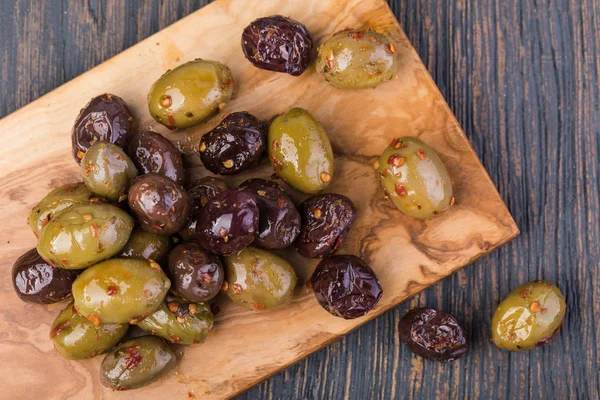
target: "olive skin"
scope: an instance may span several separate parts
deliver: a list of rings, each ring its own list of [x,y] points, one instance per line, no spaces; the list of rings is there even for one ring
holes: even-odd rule
[[[455,317],[448,313],[440,312],[428,307],[422,307],[409,310],[401,319],[398,326],[400,339],[409,349],[413,353],[427,359],[443,362],[451,362],[463,356],[467,352],[469,344],[467,338],[466,330],[462,326]]]
[[[219,125],[202,137],[199,147],[200,160],[208,170],[216,174],[229,175],[235,174],[259,163],[260,159],[266,148],[266,130],[264,124],[254,116],[246,112],[235,112],[226,116]]]
[[[192,302],[204,302],[212,299],[220,292],[224,279],[224,271],[218,256],[208,253],[197,243],[190,242],[178,245],[173,249],[169,255],[168,266],[168,272],[172,282],[172,290],[185,299]]]
[[[268,134],[268,144],[269,158],[274,167],[276,174],[293,188],[304,193],[313,194],[323,190],[329,183],[333,176],[334,163],[333,158],[333,153],[329,139],[321,124],[306,110],[299,108],[294,108],[284,114],[279,116],[272,121]]]
[[[139,388],[148,385],[157,380],[176,366],[176,353],[161,338],[150,336],[143,336],[122,343],[106,355],[100,366],[100,381],[103,386],[119,391]]]
[[[71,296],[71,286],[73,282],[80,273],[76,270],[70,270],[59,268],[55,268],[41,258],[35,248],[33,248],[25,253],[14,262],[12,269],[12,280],[15,291],[20,299],[25,302],[41,304],[51,304],[59,302]]]
[[[81,110],[74,124],[72,132],[72,149],[75,160],[80,163],[90,146],[97,141],[106,141],[115,144],[121,148],[125,148],[131,135],[134,118],[127,105],[122,98],[111,94],[105,93],[94,98]]]
[[[55,267],[70,269],[82,269],[113,256],[121,250],[128,240],[134,225],[133,219],[126,212],[115,206],[108,204],[89,204],[87,205],[75,205],[64,211],[50,221],[42,231],[37,246],[37,251],[41,257]]]
[[[83,316],[78,313],[71,302],[66,308],[59,313],[53,324],[49,335],[57,352],[67,359],[78,360],[94,357],[105,353],[115,346],[123,337],[127,332],[129,324],[102,324],[96,325]]]
[[[296,241],[296,248],[299,254],[308,258],[319,258],[333,254],[337,251],[347,236],[356,218],[356,209],[352,201],[345,196],[338,194],[321,194],[306,199],[299,207],[302,223],[301,231]]]
[[[61,212],[73,205],[82,204],[88,204],[94,195],[83,182],[67,184],[53,190],[44,197],[32,210],[29,215],[28,222],[35,235],[38,239],[42,230],[48,223],[51,220]]]
[[[290,246],[296,239],[300,231],[301,220],[300,215],[291,199],[276,182],[260,179],[249,179],[239,185],[239,188],[246,189],[254,194],[259,210],[259,234],[255,241],[255,245],[266,249],[280,249]]]
[[[259,210],[255,198],[250,192],[244,190],[230,189],[219,194],[209,201],[199,212],[196,229],[196,240],[205,250],[218,255],[227,255],[239,251],[252,244],[258,235],[259,221]]]
[[[454,203],[452,184],[450,177],[441,159],[433,149],[417,138],[407,137],[395,138],[381,155],[378,164],[378,170],[385,193],[399,210],[414,218],[423,219],[428,219],[441,214],[448,210]]]
[[[124,258],[133,258],[149,260],[153,260],[159,263],[167,256],[171,248],[171,239],[169,236],[161,235],[157,235],[146,231],[138,227],[135,227],[131,234],[129,239],[125,245],[117,255],[117,257]]]
[[[169,178],[180,185],[184,185],[185,177],[182,155],[172,142],[161,135],[157,133],[149,131],[138,131],[132,136],[127,149],[127,153],[141,174],[155,173]]]
[[[296,76],[301,75],[308,66],[313,44],[313,40],[310,33],[304,25],[292,19],[279,15],[274,15],[256,19],[245,28],[242,34],[241,45],[246,59],[258,68],[276,72],[281,72]]]
[[[86,269],[74,282],[72,287],[75,309],[94,323],[136,323],[156,310],[163,301],[170,287],[170,281],[156,262],[152,261],[133,259],[113,258]]]
[[[252,310],[266,310],[291,302],[297,281],[296,273],[290,264],[282,258],[265,250],[249,247],[233,255],[224,257],[227,287],[226,294],[233,302]]]
[[[157,174],[151,173],[136,177],[129,191],[128,201],[131,209],[139,221],[142,228],[148,232],[160,235],[173,235],[187,226],[191,213],[191,200],[188,194],[184,189],[169,178]]]
[[[178,233],[186,241],[194,241],[198,215],[201,208],[208,203],[209,200],[229,188],[228,184],[222,179],[213,177],[205,177],[187,184],[187,190],[192,200],[192,207],[190,221],[187,227]]]
[[[153,84],[148,96],[148,104],[150,113],[156,121],[170,128],[187,128],[205,122],[225,108],[233,93],[234,81],[230,69],[225,65],[215,61],[197,59],[186,63],[166,72]]]
[[[562,294],[558,288],[548,281],[536,280],[522,285],[510,292],[507,296],[498,306],[492,319],[492,338],[495,345],[500,348],[512,351],[528,350],[548,343],[553,336],[561,327],[566,310],[566,305]]]
[[[328,82],[341,89],[356,89],[373,88],[395,76],[397,68],[397,64],[394,54],[397,50],[388,36],[369,30],[344,30],[335,34],[318,48],[317,60],[315,65],[317,72],[323,75]]]
[[[310,279],[312,287],[318,302],[326,311],[335,316],[350,319],[361,317],[371,310],[379,301],[383,293],[381,286],[373,270],[361,259],[355,256],[347,255],[327,257],[318,264]]]

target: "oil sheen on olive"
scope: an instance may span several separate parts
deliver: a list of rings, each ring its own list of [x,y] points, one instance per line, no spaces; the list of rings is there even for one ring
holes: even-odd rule
[[[225,108],[226,104],[230,99],[233,91],[234,82],[230,68],[220,62],[197,59],[181,65],[172,70],[168,71],[153,84],[148,96],[148,103],[150,113],[156,121],[170,128],[187,128],[205,122]]]
[[[309,258],[319,258],[333,254],[337,251],[347,236],[356,218],[356,209],[352,201],[344,195],[329,193],[309,197],[299,207],[302,223],[301,230],[296,242],[297,251],[303,256]]]
[[[127,149],[128,154],[141,174],[154,173],[165,176],[182,185],[185,180],[185,174],[183,164],[182,155],[172,142],[160,134],[152,131],[140,130],[132,136]]]
[[[75,122],[72,133],[72,145],[73,155],[76,161],[80,163],[85,153],[94,142],[99,141],[106,141],[115,144],[121,148],[125,148],[132,133],[134,118],[128,107],[122,98],[111,94],[105,93],[94,98],[81,110]]]
[[[80,314],[76,311],[72,302],[59,313],[53,324],[49,335],[57,352],[66,358],[76,360],[94,357],[105,353],[115,346],[123,337],[127,332],[129,324],[102,324],[96,325]]]
[[[231,300],[251,310],[264,310],[276,307],[291,302],[297,279],[295,271],[287,261],[280,257],[267,251],[253,247],[249,247],[233,255],[224,257],[227,287],[226,293]]]
[[[421,219],[427,219],[441,214],[450,208],[454,201],[451,179],[441,159],[432,148],[417,138],[409,137],[395,138],[380,156],[378,170],[384,190],[397,208],[410,216]]]
[[[315,66],[317,71],[324,76],[327,81],[337,87],[344,89],[354,89],[373,88],[395,76],[397,68],[397,63],[394,55],[396,51],[395,47],[391,41],[386,35],[369,30],[344,30],[335,34],[318,48],[318,54]]]
[[[383,293],[381,286],[373,270],[361,259],[355,256],[347,255],[338,255],[324,258],[317,266],[311,277],[311,286],[320,305],[332,315],[346,319],[352,319],[360,317],[367,313],[377,304]]]
[[[512,351],[528,350],[548,343],[553,336],[561,327],[566,310],[566,305],[562,294],[558,288],[548,281],[537,280],[522,285],[511,291],[503,301],[498,305],[492,320],[492,339],[497,347]]]
[[[409,349],[413,353],[427,359],[443,362],[448,362],[453,361],[463,356],[466,352],[468,348],[468,343],[466,331],[452,314],[437,311],[431,308],[424,307],[409,310],[401,319],[398,326],[400,339]]]
[[[235,112],[226,116],[219,125],[202,137],[199,147],[199,152],[202,162],[207,169],[215,174],[228,175],[235,174],[259,163],[260,159],[266,148],[266,130],[264,124],[254,116],[246,112]]]
[[[207,176],[198,180],[193,181],[186,186],[188,193],[191,197],[192,205],[190,221],[187,227],[178,233],[186,241],[190,241],[195,240],[197,220],[200,209],[207,204],[210,199],[229,188],[228,184],[223,180],[219,178]]]
[[[72,288],[76,310],[94,323],[136,323],[156,310],[163,301],[170,287],[170,282],[158,264],[152,261],[133,259],[114,258],[87,268],[75,281]]]
[[[20,299],[25,302],[41,304],[52,304],[63,300],[71,296],[71,285],[78,275],[80,271],[53,267],[41,258],[34,247],[17,259],[13,265],[12,270],[12,280],[15,291]]]
[[[42,231],[37,246],[37,250],[41,257],[56,267],[71,269],[82,269],[113,256],[121,250],[128,240],[134,225],[134,221],[126,212],[115,206],[108,204],[89,204],[87,205],[75,205],[64,211],[50,221]]]
[[[313,44],[313,40],[310,33],[304,25],[292,19],[279,15],[257,18],[245,28],[242,34],[241,45],[245,56],[255,67],[271,71],[287,73],[294,76],[300,76],[308,66]]]
[[[176,354],[162,339],[152,336],[143,336],[122,343],[106,355],[100,366],[100,381],[103,386],[116,390],[127,390],[139,388],[148,385],[157,380],[175,367],[176,361]]]
[[[274,167],[276,174],[293,188],[304,193],[313,194],[323,190],[329,183],[333,177],[334,162],[332,149],[328,136],[319,122],[306,110],[299,108],[294,108],[284,114],[279,116],[272,121],[268,134],[268,144],[269,158]]]
[[[164,235],[158,235],[145,231],[139,227],[135,227],[131,234],[129,239],[125,245],[118,254],[117,257],[128,258],[136,258],[140,259],[153,260],[159,263],[167,256],[171,247],[171,237]]]
[[[250,179],[240,184],[239,188],[245,189],[254,194],[259,210],[259,234],[255,241],[255,245],[266,249],[282,249],[292,244],[299,234],[301,221],[300,216],[292,200],[276,182],[259,179]]]

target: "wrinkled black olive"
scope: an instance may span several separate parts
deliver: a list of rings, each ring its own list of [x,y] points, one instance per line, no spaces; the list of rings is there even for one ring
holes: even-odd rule
[[[139,131],[132,136],[127,149],[127,153],[135,165],[140,174],[155,173],[168,177],[180,185],[184,184],[185,176],[181,154],[172,142],[161,135],[157,133],[149,131]]]
[[[190,195],[192,203],[191,218],[186,228],[179,232],[179,235],[186,241],[194,241],[196,234],[197,217],[200,210],[207,202],[218,194],[230,188],[225,181],[219,178],[211,177],[205,177],[198,180],[193,181],[186,186],[189,195]]]

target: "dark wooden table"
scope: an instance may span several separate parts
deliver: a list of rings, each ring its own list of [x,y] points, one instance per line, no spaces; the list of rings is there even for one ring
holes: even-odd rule
[[[523,232],[519,238],[418,295],[411,300],[240,396],[244,399],[325,399],[451,398],[600,399],[600,149],[600,0],[393,0],[391,6],[464,129]],[[164,1],[84,1],[0,0],[0,117],[6,115],[204,5],[207,1],[176,0]],[[523,353],[510,353],[498,350],[489,342],[491,317],[498,300],[522,282],[544,278],[559,284],[569,306],[563,328],[550,345]],[[406,308],[427,305],[455,314],[471,334],[471,350],[465,358],[446,366],[413,356],[398,340],[396,325]]]

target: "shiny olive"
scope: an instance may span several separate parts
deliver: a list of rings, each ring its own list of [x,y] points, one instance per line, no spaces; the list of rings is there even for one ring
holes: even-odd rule
[[[208,201],[220,193],[230,188],[225,181],[219,178],[211,177],[205,177],[198,180],[193,181],[187,185],[186,189],[192,200],[192,207],[190,221],[187,227],[178,233],[184,240],[189,241],[194,240],[196,233],[196,228],[198,215],[201,208],[208,203]]]
[[[299,108],[294,108],[286,113],[275,118],[270,126],[268,134],[268,145],[269,157],[277,175],[293,188],[302,192],[311,194],[319,192],[328,185],[333,176],[333,154],[330,142],[325,131],[319,122],[306,110]]]
[[[136,258],[140,259],[153,260],[160,263],[167,255],[171,247],[171,239],[169,236],[161,235],[157,235],[146,231],[138,227],[135,227],[131,234],[129,239],[125,245],[117,255],[117,257],[128,258]]]
[[[389,80],[396,75],[397,65],[394,55],[396,49],[388,36],[369,30],[344,30],[335,34],[318,48],[318,55],[316,63],[316,70],[323,75],[328,82],[337,87],[344,89],[352,89],[373,88],[381,83]]]
[[[134,225],[133,219],[124,211],[119,208],[109,204],[90,204],[88,205],[75,205],[64,211],[50,221],[42,231],[38,242],[37,249],[41,257],[57,267],[69,269],[81,269],[113,256],[119,252],[127,242]]]
[[[450,177],[441,159],[433,149],[417,138],[409,137],[401,137],[393,140],[380,157],[378,164],[378,169],[382,184],[387,196],[391,199],[398,209],[415,218],[424,219],[430,218],[445,212],[454,202],[452,185]]]
[[[553,336],[561,327],[566,310],[566,305],[562,294],[558,288],[548,281],[537,280],[522,285],[511,291],[503,301],[498,305],[492,320],[492,339],[497,347],[512,351],[528,350],[548,343]]]
[[[127,153],[141,174],[156,173],[167,177],[181,185],[184,183],[185,175],[183,164],[182,155],[173,143],[158,133],[150,131],[139,131],[132,136],[127,149]]]
[[[150,113],[156,121],[170,128],[185,128],[205,122],[224,108],[232,95],[234,83],[231,71],[227,66],[215,61],[197,59],[181,65],[172,70],[168,71],[155,82],[150,90],[148,97],[148,104]]]

